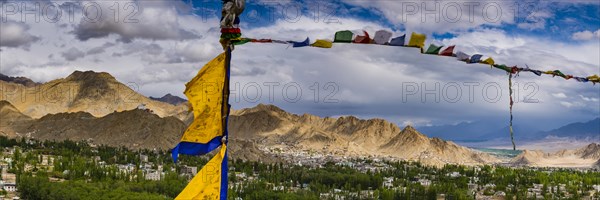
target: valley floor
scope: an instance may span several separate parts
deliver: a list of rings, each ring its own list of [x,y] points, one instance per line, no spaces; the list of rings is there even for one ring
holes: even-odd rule
[[[334,160],[312,165],[307,165],[303,159],[291,164],[276,163],[270,164],[238,160],[230,160],[229,183],[229,199],[442,199],[446,198],[459,199],[524,199],[528,198],[569,199],[582,199],[599,198],[600,182],[600,172],[589,169],[527,168],[517,168],[497,166],[474,166],[446,165],[440,168],[425,166],[419,163],[398,160],[390,161],[379,159],[348,159]],[[83,142],[40,142],[32,140],[17,140],[0,137],[0,145],[4,150],[2,154],[2,168],[6,170],[5,177],[11,174],[16,176],[17,191],[8,191],[8,197],[17,195],[24,199],[113,199],[117,198],[134,199],[172,199],[183,189],[189,180],[207,161],[207,157],[181,156],[179,164],[173,164],[169,152],[142,150],[136,151],[104,146],[91,146]]]

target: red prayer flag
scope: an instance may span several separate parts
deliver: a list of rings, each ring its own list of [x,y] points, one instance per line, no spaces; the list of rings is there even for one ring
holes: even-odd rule
[[[367,44],[371,43],[371,39],[368,33],[369,32],[363,31],[365,34],[365,36],[357,36],[353,42],[356,43],[360,43]]]
[[[448,47],[440,53],[440,55],[445,56],[453,56],[453,52],[455,45],[453,45]]]

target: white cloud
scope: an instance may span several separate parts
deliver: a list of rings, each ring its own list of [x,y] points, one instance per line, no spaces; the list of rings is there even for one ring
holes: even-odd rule
[[[597,98],[591,97],[587,97],[582,95],[578,95],[585,101],[592,102],[597,102],[600,100]]]
[[[201,61],[210,59],[222,51],[222,47],[217,47],[209,43],[201,41],[195,41],[176,46],[175,49],[175,54],[180,56],[183,62],[195,63]]]
[[[493,57],[496,63],[501,63],[509,65],[528,66],[542,70],[554,70],[558,69],[566,73],[578,76],[588,76],[598,71],[598,67],[600,63],[596,55],[600,55],[600,41],[595,41],[579,44],[572,44],[525,36],[511,36],[503,31],[494,29],[480,29],[480,30],[468,33],[462,34],[454,38],[441,40],[444,45],[457,44],[456,50],[463,51],[469,54],[479,53]],[[544,77],[539,78],[543,80]]]
[[[598,30],[594,32],[587,30],[579,32],[577,32],[573,33],[572,38],[572,39],[577,40],[585,40],[600,39],[600,29],[598,29]]]
[[[530,30],[543,29],[545,28],[547,19],[552,18],[553,14],[548,11],[544,10],[540,10],[531,13],[525,18],[525,22],[518,23],[517,25],[519,28],[526,29]]]
[[[577,101],[571,102],[561,101],[560,104],[565,107],[568,108],[582,108],[586,106],[584,103],[578,102]]]
[[[402,24],[406,30],[427,33],[441,33],[463,31],[479,27],[483,25],[499,26],[503,23],[513,24],[515,16],[512,10],[514,4],[510,1],[363,1],[345,0],[346,3],[367,8],[374,8],[381,12],[388,20],[394,24]]]
[[[414,48],[351,44],[335,44],[332,49],[307,48],[293,48],[278,44],[255,44],[251,43],[237,47],[233,54],[232,83],[239,83],[238,95],[250,95],[255,92],[243,89],[247,84],[256,83],[262,86],[262,97],[259,102],[276,104],[291,111],[306,112],[323,115],[350,115],[383,117],[396,122],[412,121],[416,124],[429,124],[444,121],[479,120],[483,116],[505,116],[508,109],[507,75],[503,72],[480,64],[468,65],[448,57],[422,55]],[[66,76],[74,70],[90,70],[111,72],[121,82],[133,82],[139,85],[141,93],[151,96],[162,96],[167,93],[182,95],[184,86],[208,60],[220,53],[218,19],[210,18],[206,21],[197,16],[171,12],[170,8],[164,8],[166,22],[156,22],[171,24],[174,30],[185,30],[203,37],[192,39],[167,39],[136,34],[151,25],[134,25],[132,32],[110,29],[112,34],[83,41],[74,34],[65,34],[79,28],[80,22],[66,26],[42,23],[31,25],[30,34],[42,36],[44,42],[32,43],[30,52],[15,48],[3,49],[0,64],[4,73],[10,75],[27,76],[37,81],[47,81]],[[457,32],[457,37],[441,40],[427,40],[445,45],[458,44],[457,49],[470,54],[479,53],[492,57],[499,63],[523,66],[527,63],[530,67],[544,70],[559,69],[565,73],[582,76],[590,75],[599,70],[600,62],[597,58],[600,49],[597,41],[571,44],[515,34],[509,34],[501,30],[474,28],[478,26],[478,21],[473,23],[441,24],[456,30],[471,28],[470,32]],[[540,103],[515,103],[515,116],[539,120],[552,118],[556,116],[586,118],[600,112],[596,102],[582,100],[579,107],[568,99],[557,100],[552,94],[562,93],[568,97],[576,97],[580,94],[591,99],[600,97],[592,85],[544,75],[540,77],[524,72],[513,80],[519,84],[515,99],[523,99],[530,95]],[[243,30],[245,36],[257,38],[269,38],[287,40],[302,40],[308,36],[312,39],[331,39],[336,31],[365,29],[370,32],[387,28],[377,23],[348,18],[338,18],[339,23],[322,23],[306,18],[294,23],[281,20],[263,27]],[[443,88],[453,81],[463,86],[461,100],[456,103],[444,101],[448,94],[438,93],[441,99],[439,103],[433,101],[433,95],[424,95],[427,99],[423,104],[421,92],[410,96],[403,102],[404,84],[415,84],[432,88],[437,82]],[[285,101],[282,94],[283,86],[291,83],[298,83],[302,89],[302,99],[294,103]],[[483,85],[488,84],[497,84],[502,93],[497,102],[487,102],[483,96]],[[269,101],[267,87],[262,84],[268,82],[278,83],[274,101]],[[235,108],[252,106],[256,103],[245,101],[243,97],[238,101],[231,99]],[[478,83],[474,91],[474,101],[470,103],[468,89],[464,83]],[[573,109],[569,113],[547,107],[561,105],[562,100]],[[71,61],[67,62],[55,52],[68,52]],[[331,95],[339,103],[324,103],[324,99]],[[425,24],[425,30],[435,31],[433,24]],[[130,43],[117,42],[124,38],[135,38]],[[337,86],[336,92],[325,85],[330,82]],[[528,82],[534,83],[531,89],[524,86]],[[409,26],[417,27],[418,23],[413,22]],[[385,1],[371,2],[384,5]],[[396,31],[393,36],[404,34]],[[100,25],[97,30],[107,28]]]
[[[567,97],[564,93],[560,92],[562,93],[552,93],[552,97],[553,96],[557,98],[562,98],[560,99],[564,98],[568,98]]]
[[[183,4],[183,2],[171,1],[119,1],[116,3],[112,1],[87,1],[83,4],[90,5],[98,5],[104,11],[115,10],[114,5],[120,6],[118,10],[124,14],[115,19],[115,15],[103,14],[96,18],[96,13],[87,14],[80,21],[76,26],[73,32],[79,40],[83,41],[94,38],[102,38],[112,34],[120,35],[122,41],[129,42],[136,38],[158,40],[174,40],[197,39],[201,37],[197,34],[190,31],[179,23],[177,6]]]
[[[565,107],[569,108],[573,106],[573,104],[569,102],[562,101],[559,103]]]
[[[28,31],[30,29],[29,25],[20,22],[12,21],[5,21],[7,22],[2,21],[0,24],[0,46],[9,47],[16,47],[23,46],[27,47],[33,42],[39,40],[39,38],[30,34]]]

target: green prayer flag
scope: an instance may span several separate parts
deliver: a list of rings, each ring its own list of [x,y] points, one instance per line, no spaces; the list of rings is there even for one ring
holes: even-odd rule
[[[247,43],[251,41],[251,39],[247,38],[242,38],[238,40],[234,40],[231,42],[235,45],[242,45]]]
[[[344,31],[340,31],[336,32],[334,42],[339,43],[351,43],[352,41],[353,36],[354,34],[350,31],[346,30]]]
[[[425,53],[428,54],[438,54],[441,49],[444,46],[437,46],[433,44],[431,44]]]

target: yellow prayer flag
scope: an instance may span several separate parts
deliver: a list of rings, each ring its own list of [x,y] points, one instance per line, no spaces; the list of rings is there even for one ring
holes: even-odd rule
[[[412,47],[416,47],[423,48],[425,45],[426,35],[424,34],[420,34],[412,32],[411,37],[408,46]]]
[[[318,40],[316,40],[311,46],[315,47],[326,48],[332,48],[333,43],[332,42],[332,41],[320,39]]]
[[[227,180],[222,180],[222,167],[223,162],[226,162],[226,146],[224,143],[219,151],[197,174],[188,184],[184,189],[175,199],[178,200],[206,200],[223,199],[221,190],[226,190],[229,188],[221,188],[222,182]]]
[[[226,59],[226,53],[222,53],[205,65],[193,79],[186,84],[185,94],[188,98],[194,112],[194,120],[184,133],[181,142],[207,143],[215,137],[223,135],[224,129],[223,122],[223,91],[226,74],[226,69],[225,65]]]
[[[492,65],[496,64],[495,63],[495,61],[490,57],[488,58],[483,61],[482,62],[482,63]]]

